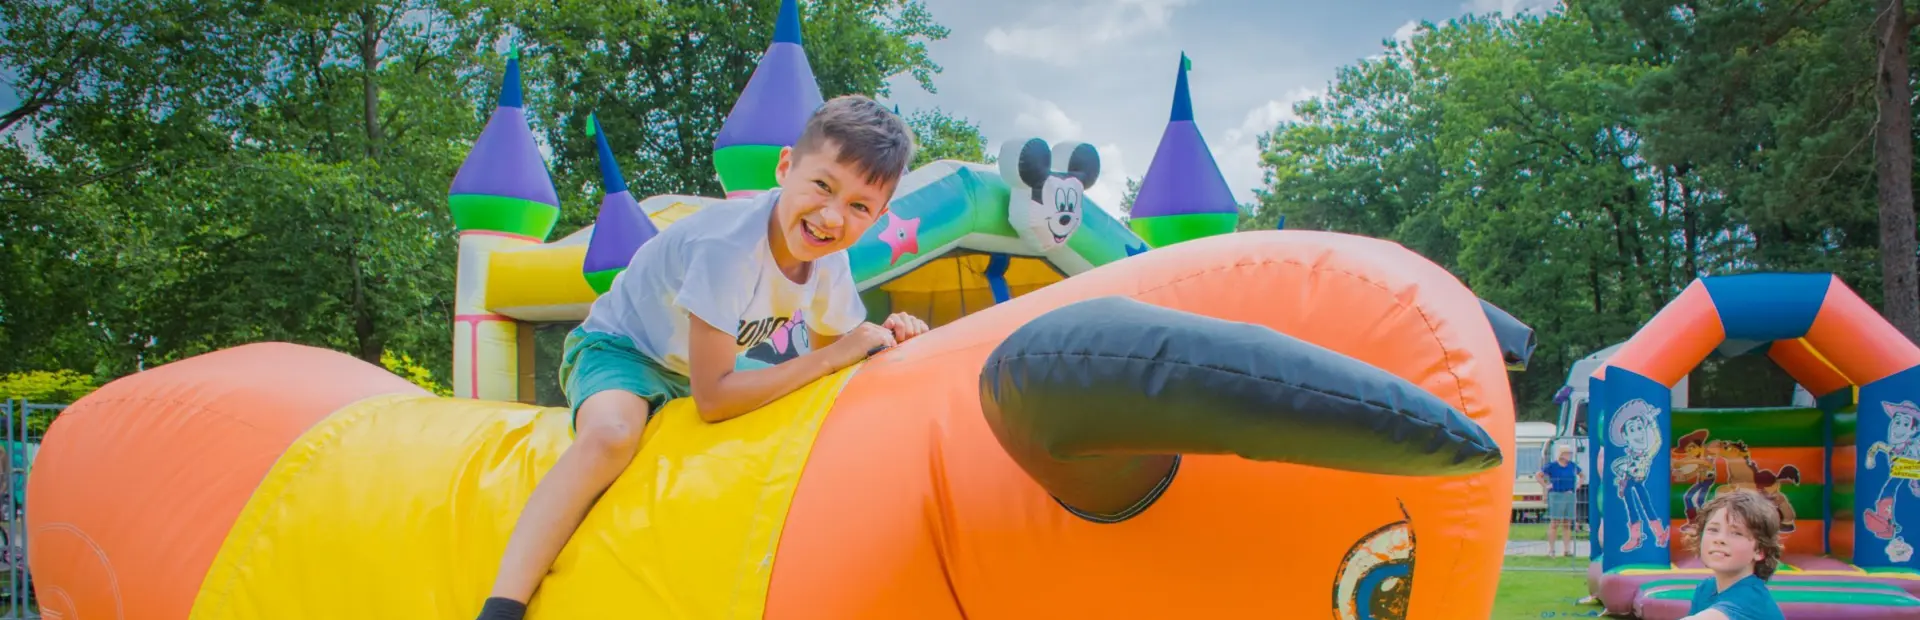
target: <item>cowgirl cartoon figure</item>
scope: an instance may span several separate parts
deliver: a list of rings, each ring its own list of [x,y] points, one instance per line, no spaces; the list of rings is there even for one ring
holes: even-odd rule
[[[1662,447],[1658,424],[1659,409],[1642,399],[1635,399],[1622,405],[1611,417],[1608,436],[1610,444],[1621,448],[1621,454],[1612,460],[1609,468],[1615,477],[1616,494],[1625,501],[1630,534],[1619,549],[1624,552],[1635,550],[1644,542],[1643,523],[1652,533],[1656,547],[1666,547],[1668,539],[1668,529],[1652,510],[1652,495],[1647,488],[1647,478],[1655,456]]]
[[[1863,519],[1868,530],[1880,539],[1890,541],[1887,554],[1896,561],[1905,561],[1905,557],[1894,557],[1897,551],[1899,556],[1910,556],[1911,548],[1898,536],[1902,530],[1894,515],[1895,500],[1902,486],[1915,496],[1920,496],[1920,480],[1915,468],[1920,462],[1920,417],[1920,409],[1911,400],[1898,403],[1881,402],[1883,412],[1889,416],[1887,440],[1875,442],[1868,447],[1865,460],[1867,469],[1876,469],[1878,465],[1877,457],[1883,454],[1887,456],[1889,475],[1878,491],[1873,507],[1863,514]]]

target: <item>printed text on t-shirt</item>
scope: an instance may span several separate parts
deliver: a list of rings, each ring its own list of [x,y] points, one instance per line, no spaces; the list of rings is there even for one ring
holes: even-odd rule
[[[753,321],[741,320],[736,345],[743,347],[751,347],[757,345],[775,332],[783,324],[788,321],[790,317],[768,317]]]

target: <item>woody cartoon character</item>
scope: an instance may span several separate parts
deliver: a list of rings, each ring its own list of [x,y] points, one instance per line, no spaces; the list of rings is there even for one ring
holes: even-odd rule
[[[1705,429],[1697,429],[1681,437],[1672,451],[1672,482],[1680,484],[1691,484],[1682,496],[1687,523],[1686,528],[1691,528],[1698,510],[1710,497],[1716,478],[1716,466],[1713,458],[1708,452],[1707,446],[1709,431]]]
[[[1652,495],[1647,488],[1647,477],[1662,442],[1658,430],[1659,409],[1643,399],[1634,399],[1620,406],[1611,417],[1608,436],[1609,443],[1622,449],[1622,453],[1611,461],[1609,469],[1615,476],[1616,494],[1624,500],[1627,508],[1629,533],[1619,550],[1629,552],[1639,548],[1646,538],[1642,525],[1652,532],[1655,546],[1666,547],[1669,531],[1652,510]]]
[[[1902,529],[1894,514],[1895,499],[1902,485],[1913,495],[1920,496],[1920,481],[1910,469],[1920,457],[1920,442],[1916,442],[1916,435],[1920,433],[1920,409],[1912,401],[1882,402],[1880,407],[1889,418],[1886,441],[1876,441],[1868,447],[1865,459],[1867,469],[1877,469],[1879,455],[1886,454],[1890,473],[1878,491],[1873,507],[1863,514],[1863,520],[1868,530],[1877,538],[1890,541],[1887,549],[1890,558],[1899,561],[1911,554],[1911,548],[1899,535]]]

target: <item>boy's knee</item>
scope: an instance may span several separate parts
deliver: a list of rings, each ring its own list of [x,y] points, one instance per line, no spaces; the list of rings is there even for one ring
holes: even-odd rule
[[[577,420],[577,444],[584,448],[611,455],[630,454],[636,450],[644,431],[649,409],[649,402],[635,395],[618,391],[606,391],[595,395],[581,406]]]

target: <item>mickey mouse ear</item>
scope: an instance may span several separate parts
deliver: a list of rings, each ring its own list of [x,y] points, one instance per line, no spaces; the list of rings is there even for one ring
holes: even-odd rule
[[[1002,177],[1010,184],[1024,184],[1030,187],[1037,187],[1044,183],[1046,172],[1043,158],[1040,171],[1041,175],[1037,180],[1031,180],[1030,173],[1026,168],[1031,165],[1027,163],[1030,158],[1027,154],[1037,148],[1044,153],[1047,147],[1044,141],[1038,138],[1031,138],[1026,140],[1010,140],[1002,144],[999,152],[998,163]]]
[[[1017,181],[1029,187],[1041,187],[1050,175],[1051,153],[1047,144],[1043,139],[1035,137],[1022,142],[1010,142],[1003,144],[1001,155],[999,161],[1003,176],[1011,183]]]
[[[1097,151],[1092,145],[1080,142],[1064,142],[1054,146],[1052,154],[1053,169],[1063,171],[1081,181],[1083,187],[1090,187],[1099,179],[1100,163]]]

